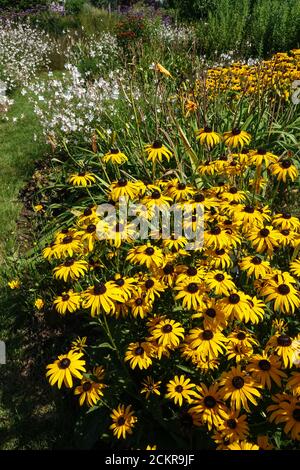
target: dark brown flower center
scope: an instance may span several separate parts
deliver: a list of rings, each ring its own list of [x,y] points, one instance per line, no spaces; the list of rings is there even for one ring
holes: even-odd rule
[[[94,233],[96,229],[96,225],[92,224],[88,225],[88,226],[86,230],[87,233]]]
[[[68,301],[70,297],[69,294],[63,294],[62,297],[63,302],[64,301]]]
[[[122,416],[118,418],[117,423],[118,426],[123,426],[125,423],[125,418]]]
[[[238,191],[239,190],[235,187],[231,187],[229,191],[231,194],[236,194]]]
[[[235,429],[237,426],[237,421],[234,419],[231,419],[227,420],[227,426],[231,429]]]
[[[119,153],[119,150],[116,148],[111,148],[110,153],[115,155]]]
[[[269,237],[267,236],[271,233],[270,232],[267,228],[262,228],[264,229],[261,229],[259,233],[260,233],[260,235],[264,238]]]
[[[216,249],[215,252],[216,255],[221,256],[225,254],[225,249],[221,248],[223,249]]]
[[[116,280],[115,283],[120,287],[122,287],[125,283],[124,279],[120,278]]]
[[[192,294],[197,292],[198,290],[198,285],[195,283],[189,283],[187,287],[187,291]]]
[[[262,155],[266,155],[267,151],[265,149],[261,148],[260,147],[257,151],[257,154]]]
[[[213,332],[210,330],[204,330],[202,334],[202,339],[205,340],[211,340],[214,336]]]
[[[59,368],[62,369],[66,369],[70,366],[71,362],[69,358],[66,358],[62,359],[59,363]]]
[[[154,285],[155,284],[153,280],[154,279],[148,279],[145,283],[145,284],[146,289],[151,289]]]
[[[145,255],[146,253],[148,256],[152,256],[154,253],[154,248],[152,247],[147,247],[145,251]]]
[[[154,199],[159,199],[161,195],[160,191],[158,190],[154,190],[151,195],[151,198]]]
[[[294,421],[300,422],[300,408],[295,408],[292,413],[293,417],[296,420]]]
[[[184,183],[178,183],[177,188],[179,190],[185,190],[186,188],[186,184]]]
[[[246,334],[243,332],[239,332],[237,335],[237,339],[240,340],[244,340],[246,338]]]
[[[291,167],[290,166],[292,165],[292,162],[289,160],[284,160],[281,162],[281,166],[283,169],[287,169]]]
[[[266,371],[270,370],[271,366],[271,363],[267,360],[264,359],[259,361],[258,365],[261,370]]]
[[[145,352],[144,351],[143,347],[140,346],[136,348],[135,351],[135,355],[141,355]]]
[[[174,267],[171,263],[167,263],[163,269],[164,274],[167,275],[172,274],[174,271]]]
[[[279,285],[277,289],[280,294],[283,295],[288,295],[290,292],[290,288],[289,286],[285,284],[280,284],[282,285]]]
[[[141,306],[143,303],[143,299],[142,298],[138,298],[135,300],[135,304],[138,306]]]
[[[92,213],[92,209],[91,208],[87,208],[85,209],[83,214],[85,215],[83,216],[90,216]]]
[[[163,333],[168,333],[172,332],[173,329],[171,324],[167,324],[163,326],[162,329]]]
[[[67,235],[69,236],[64,237],[62,241],[63,244],[68,244],[72,242],[73,241],[73,237],[71,235]]]
[[[72,258],[69,259],[64,262],[64,266],[66,267],[70,267],[74,264],[75,260]]]
[[[205,200],[205,196],[202,194],[199,193],[195,195],[194,200],[194,201],[199,203],[204,201]]]
[[[215,275],[214,278],[216,280],[219,282],[222,282],[225,278],[225,276],[221,273],[219,273]]]
[[[282,231],[281,229],[281,234],[285,236],[288,236],[290,234],[290,230],[288,229],[283,229]]]
[[[124,178],[120,178],[118,181],[117,185],[120,187],[125,187],[127,185],[128,181]]]
[[[154,149],[158,149],[162,148],[162,142],[158,140],[157,140],[153,142],[152,147]]]
[[[248,205],[244,207],[244,212],[249,213],[254,213],[254,209],[255,210],[253,206],[250,206]]]
[[[196,276],[197,274],[197,270],[196,268],[191,266],[191,268],[190,266],[187,270],[187,275],[190,276]]]
[[[178,385],[175,387],[175,391],[178,393],[180,393],[184,390],[183,389],[182,385]]]
[[[213,235],[219,235],[221,233],[221,229],[218,227],[216,227],[212,229],[211,228],[210,233]]]
[[[287,219],[287,220],[291,218],[291,214],[286,212],[283,212],[282,214],[282,218]]]
[[[84,382],[84,384],[82,386],[83,391],[85,392],[89,391],[92,387],[92,384],[89,382]]]
[[[240,134],[241,132],[242,131],[238,128],[233,128],[232,131],[232,135],[234,135],[235,136]]]
[[[230,294],[229,299],[229,303],[231,304],[235,304],[239,303],[240,299],[240,296],[239,295],[234,293],[235,294]]]
[[[240,376],[235,376],[234,378],[233,376],[232,383],[233,387],[237,389],[241,389],[244,385],[244,379]]]
[[[212,308],[208,308],[205,313],[207,313],[205,314],[211,318],[215,318],[216,316],[216,310]]]
[[[204,130],[205,133],[211,133],[212,132],[212,128],[208,126],[205,126],[203,130]]]
[[[207,408],[211,408],[215,407],[215,406],[217,403],[216,399],[212,396],[206,396],[204,399],[204,403]]]
[[[256,256],[252,258],[251,261],[252,264],[257,265],[261,264],[262,262],[261,258],[257,256]]]
[[[94,285],[93,291],[94,295],[103,295],[106,291],[107,290],[105,284],[103,283],[98,283]]]
[[[291,338],[287,335],[285,334],[281,334],[277,339],[277,344],[282,347],[289,347],[292,343],[292,342]]]

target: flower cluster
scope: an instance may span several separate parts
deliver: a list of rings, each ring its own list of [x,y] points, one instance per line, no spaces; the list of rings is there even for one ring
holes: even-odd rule
[[[183,235],[157,236],[154,241],[137,240],[132,224],[120,221],[109,228],[113,236],[107,240],[99,238],[97,228],[102,218],[94,204],[85,208],[74,225],[56,233],[54,241],[44,249],[43,256],[53,264],[53,276],[62,282],[61,291],[53,300],[56,311],[61,315],[89,316],[99,320],[114,349],[119,351],[119,360],[131,370],[141,372],[136,376],[138,392],[154,407],[164,406],[165,399],[178,411],[178,419],[184,415],[189,417],[191,430],[206,429],[216,449],[272,449],[273,445],[265,434],[253,442],[252,417],[267,409],[270,436],[272,432],[272,423],[281,424],[288,439],[300,441],[299,370],[300,336],[297,331],[297,313],[300,307],[300,260],[297,256],[300,245],[300,219],[286,211],[273,209],[263,202],[262,194],[267,186],[276,184],[276,178],[284,185],[292,184],[299,171],[291,160],[263,149],[243,149],[251,143],[251,134],[236,128],[222,134],[204,126],[197,133],[199,143],[209,151],[223,141],[226,152],[205,162],[199,160],[195,184],[166,175],[148,182],[122,177],[107,184],[106,201],[118,206],[121,197],[129,202],[142,203],[149,214],[155,205],[168,209],[173,204],[194,208],[200,202],[204,208],[204,245],[191,252],[187,250],[188,239]],[[140,423],[132,404],[119,403],[111,412],[111,430],[118,439],[126,439]],[[163,164],[163,170],[174,157],[172,151],[159,140],[145,146],[145,156],[150,165]],[[64,366],[57,368],[57,361],[49,366],[50,383],[71,387],[70,375],[66,376]],[[102,157],[104,163],[117,169],[128,162],[127,154],[117,149],[112,149]],[[97,166],[92,173],[79,175],[82,180],[69,179],[70,185],[97,187]],[[126,334],[118,345],[110,325],[123,325]],[[73,360],[62,355],[60,361],[68,360],[68,368]],[[178,369],[189,372],[179,374]],[[189,223],[194,224],[193,214]]]
[[[45,69],[49,63],[49,57],[54,43],[46,33],[34,28],[25,22],[13,22],[8,20],[0,23],[0,79],[5,82],[8,90],[12,89],[19,85],[28,83],[41,68]]]

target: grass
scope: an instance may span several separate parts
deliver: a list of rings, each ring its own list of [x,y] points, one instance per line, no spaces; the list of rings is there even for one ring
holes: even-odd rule
[[[16,224],[21,208],[21,203],[18,199],[18,194],[24,183],[32,173],[36,159],[40,157],[46,147],[41,136],[41,132],[37,118],[33,112],[32,106],[28,101],[28,97],[22,96],[19,91],[13,96],[14,102],[8,113],[8,121],[0,122],[0,165],[1,169],[0,176],[0,265],[4,263],[8,254],[18,254],[19,248],[16,237]],[[19,117],[16,123],[11,122],[14,116]],[[34,134],[37,134],[37,140],[33,138]],[[19,119],[22,114],[24,116],[22,120]]]

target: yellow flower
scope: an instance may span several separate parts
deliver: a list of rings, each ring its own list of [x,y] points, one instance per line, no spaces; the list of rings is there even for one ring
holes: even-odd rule
[[[192,389],[196,387],[195,386],[188,377],[187,379],[184,375],[179,376],[175,376],[174,379],[169,381],[167,385],[167,391],[166,398],[173,399],[174,403],[180,406],[184,405],[183,404],[183,400],[185,400],[189,403],[191,403],[195,393]]]
[[[34,211],[37,212],[43,212],[44,210],[44,205],[42,204],[38,204],[34,206]]]
[[[156,72],[158,72],[168,77],[172,77],[171,73],[163,66],[159,63],[156,63],[154,67]]]
[[[145,150],[148,155],[147,161],[152,161],[152,163],[155,163],[158,159],[161,163],[164,156],[168,161],[169,161],[172,155],[172,153],[166,146],[162,144],[162,142],[157,140],[152,143],[154,144],[148,144],[145,146]]]
[[[8,287],[9,285],[10,289],[14,290],[15,289],[19,289],[21,286],[21,284],[19,280],[17,279],[13,280],[8,282]]]
[[[112,418],[113,424],[109,427],[113,431],[114,437],[115,435],[118,439],[123,438],[124,440],[127,436],[127,434],[132,434],[132,430],[136,423],[138,419],[134,416],[134,412],[132,409],[131,404],[125,408],[125,405],[119,403],[118,408],[113,410],[110,416]]]
[[[244,145],[248,145],[249,144],[251,139],[251,135],[245,131],[238,129],[240,128],[235,128],[230,131],[224,133],[224,141],[226,146],[235,148],[238,147],[243,148]]]
[[[55,362],[46,366],[47,370],[46,377],[49,377],[49,381],[51,386],[53,386],[57,383],[59,390],[64,382],[65,387],[72,388],[73,386],[73,376],[81,380],[83,376],[82,372],[86,372],[85,365],[85,360],[81,359],[84,353],[78,353],[71,350],[67,354],[58,356],[58,359],[54,361]]]
[[[152,360],[150,356],[153,348],[152,349],[151,343],[143,342],[138,342],[134,343],[130,343],[125,354],[125,362],[129,361],[131,369],[135,369],[136,365],[141,369],[146,369],[150,367],[152,363]]]
[[[214,131],[211,127],[207,126],[206,127],[199,129],[196,133],[196,137],[199,141],[201,145],[205,145],[208,149],[212,149],[215,146],[221,142],[221,135]]]
[[[159,387],[161,385],[161,381],[159,381],[155,382],[153,378],[149,376],[147,376],[146,379],[143,380],[142,384],[142,388],[140,392],[141,394],[145,394],[146,399],[148,400],[150,396],[150,395],[154,394],[155,395],[160,396],[160,392]]]
[[[74,186],[85,187],[89,186],[96,181],[95,175],[92,173],[83,171],[77,174],[71,174],[68,181]]]
[[[37,299],[36,300],[34,304],[37,309],[40,310],[44,307],[45,303],[44,303],[43,299],[39,298]]]

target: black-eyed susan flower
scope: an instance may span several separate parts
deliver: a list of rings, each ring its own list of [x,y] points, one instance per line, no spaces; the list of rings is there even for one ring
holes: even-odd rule
[[[298,397],[289,396],[285,396],[283,400],[279,395],[275,405],[271,405],[266,409],[270,414],[269,418],[270,422],[275,422],[275,424],[279,424],[284,423],[284,432],[288,435],[290,435],[292,439],[296,440],[300,440],[300,403]]]
[[[136,342],[134,343],[130,343],[126,351],[125,356],[125,362],[128,361],[131,368],[134,369],[138,366],[139,369],[146,369],[150,367],[152,363],[151,354],[153,348],[151,343],[145,342]]]
[[[197,312],[192,315],[192,318],[203,318],[203,325],[204,329],[226,328],[227,323],[225,314],[221,307],[219,302],[215,299],[205,299],[205,305],[201,308],[199,308]]]
[[[167,191],[168,196],[170,196],[174,201],[179,202],[185,201],[191,197],[194,193],[195,191],[193,187],[184,182],[181,182],[177,180],[174,180],[168,184],[166,191]],[[192,206],[191,209],[192,211]]]
[[[205,248],[216,249],[229,248],[230,246],[230,241],[228,236],[225,230],[218,226],[216,226],[204,232],[204,246]]]
[[[125,409],[125,405],[119,404],[117,408],[113,410],[110,416],[112,418],[113,424],[109,426],[113,432],[114,436],[120,439],[126,439],[127,434],[132,434],[133,428],[137,422],[137,418],[135,417],[134,412],[131,405],[128,405]]]
[[[189,408],[188,413],[192,416],[198,416],[197,422],[199,426],[206,424],[210,431],[213,427],[218,427],[227,416],[228,412],[227,408],[220,395],[217,382],[210,386],[208,386],[201,382],[200,386],[196,386],[196,392],[194,395],[193,406]]]
[[[218,431],[222,434],[222,436],[228,438],[229,442],[233,442],[237,440],[241,440],[246,439],[249,435],[249,427],[247,421],[247,414],[240,414],[235,411],[229,411],[226,417],[220,424],[218,427]]]
[[[281,212],[283,213],[276,214],[272,219],[272,225],[281,229],[287,229],[295,231],[299,231],[300,227],[300,221],[298,217],[293,216],[288,212]]]
[[[260,450],[264,450],[265,451],[274,449],[274,446],[267,435],[261,435],[257,436],[257,445],[258,445]]]
[[[292,181],[295,181],[298,175],[298,171],[296,167],[290,159],[283,159],[275,163],[270,166],[271,172],[278,180],[279,181],[283,181],[285,184],[288,178]]]
[[[10,281],[6,284],[10,287],[11,290],[19,289],[21,287],[21,283],[19,279],[14,279]]]
[[[259,446],[256,444],[243,440],[245,441],[235,441],[229,444],[228,443],[227,450],[236,451],[255,451],[259,450]]]
[[[149,399],[151,395],[155,395],[160,396],[160,389],[161,381],[155,381],[151,376],[147,376],[143,381],[142,383],[142,387],[140,392],[141,394],[145,394],[145,396],[147,400]]]
[[[232,260],[230,256],[230,250],[222,248],[221,249],[209,250],[206,251],[206,252],[208,259],[209,267],[213,270],[218,270],[216,269],[224,270],[229,269],[232,265]]]
[[[155,71],[160,73],[168,77],[172,77],[171,73],[161,64],[159,63],[155,63],[154,65],[154,69]]]
[[[157,140],[151,144],[147,144],[145,147],[145,152],[148,154],[147,159],[148,161],[152,161],[152,163],[155,163],[158,159],[158,161],[162,162],[163,158],[166,158],[168,162],[172,156],[172,153],[161,141]]]
[[[236,319],[242,321],[246,318],[245,317],[250,315],[250,306],[249,301],[251,298],[243,292],[235,290],[231,292],[229,296],[221,300],[220,304],[225,313],[227,319]]]
[[[136,317],[145,318],[152,309],[153,305],[153,303],[150,297],[147,298],[146,294],[144,293],[140,287],[138,287],[135,291],[131,298],[127,303],[131,310],[133,317],[138,318]]]
[[[177,374],[174,378],[167,383],[167,393],[165,396],[171,400],[173,400],[175,404],[182,406],[185,399],[189,403],[191,403],[195,393],[193,389],[195,388],[195,384],[192,383],[190,378],[188,378],[184,375],[177,376]]]
[[[101,309],[108,314],[115,311],[115,301],[123,302],[124,299],[119,290],[113,281],[109,281],[107,282],[98,282],[91,286],[82,293],[83,302],[82,304],[83,308],[91,309],[91,314],[93,317],[99,314]]]
[[[281,370],[281,361],[277,356],[273,355],[268,355],[265,353],[261,354],[257,354],[252,357],[246,369],[252,376],[252,377],[264,387],[266,387],[270,390],[272,386],[272,381],[274,381],[276,385],[280,387],[282,378],[287,378],[286,374]]]
[[[245,131],[242,130],[238,128],[235,128],[230,131],[224,133],[223,136],[224,142],[226,146],[230,147],[235,148],[239,147],[242,148],[246,145],[249,145],[251,139],[251,135]]]
[[[114,202],[118,201],[121,197],[127,199],[133,200],[134,199],[138,196],[139,191],[139,187],[137,183],[130,181],[123,177],[116,181],[112,182],[110,186],[110,197]]]
[[[104,395],[103,391],[106,385],[102,383],[99,383],[89,379],[83,378],[80,385],[75,388],[74,393],[75,395],[79,395],[79,402],[80,406],[87,405],[90,407],[94,406]]]
[[[220,354],[222,355],[226,349],[227,338],[223,335],[221,331],[217,329],[204,329],[197,327],[189,331],[185,338],[185,342],[204,360],[204,358],[212,359],[217,358]]]
[[[83,372],[86,372],[85,365],[85,360],[81,358],[83,357],[83,353],[73,352],[75,351],[70,350],[67,354],[59,355],[57,359],[51,364],[47,365],[46,377],[48,377],[50,385],[53,386],[57,383],[58,388],[60,389],[63,382],[66,387],[71,388],[73,387],[73,376],[81,380],[83,377]]]
[[[219,382],[221,387],[220,390],[221,395],[225,401],[229,399],[231,408],[238,411],[243,407],[248,412],[250,413],[249,402],[255,406],[259,403],[257,401],[261,396],[260,385],[245,371],[241,370],[241,368],[238,364],[236,367],[233,367],[228,371],[223,372]]]
[[[266,253],[270,256],[273,256],[274,248],[278,246],[279,232],[271,226],[266,226],[262,228],[255,228],[253,227],[249,233],[248,238],[251,242],[253,246],[257,251],[259,253]]]
[[[80,307],[81,301],[81,297],[79,293],[75,292],[74,293],[72,289],[67,292],[63,292],[60,296],[58,296],[55,298],[53,303],[56,309],[61,315],[65,315],[68,312],[72,313],[79,309]]]
[[[95,174],[88,172],[83,171],[76,174],[71,174],[69,177],[68,181],[74,186],[82,187],[86,187],[92,185],[96,180]]]
[[[83,337],[77,337],[76,339],[72,341],[71,346],[71,350],[75,351],[76,352],[81,352],[83,353],[87,347],[87,337],[85,336]]]
[[[43,249],[42,254],[45,259],[50,260],[54,258],[58,258],[58,246],[53,242],[51,242],[50,245],[47,246]]]
[[[155,246],[153,246],[149,243],[146,245],[139,246],[129,250],[126,259],[131,262],[135,264],[141,265],[145,265],[148,269],[155,268],[162,266],[164,259],[163,253],[161,249]]]
[[[42,204],[38,204],[33,206],[35,212],[39,213],[44,211],[44,205]]]
[[[105,163],[111,163],[115,164],[120,165],[128,161],[128,159],[125,154],[118,149],[114,148],[111,148],[110,151],[105,154],[102,158]]]
[[[297,354],[299,354],[300,346],[299,339],[290,337],[288,334],[276,332],[269,340],[266,345],[265,349],[266,353],[272,351],[279,356],[282,360],[284,368],[289,368],[293,366],[294,360]]]
[[[156,324],[151,330],[151,336],[157,341],[159,345],[174,347],[177,347],[182,339],[184,338],[184,329],[180,323],[170,319],[163,319]]]
[[[143,278],[139,280],[139,285],[141,289],[145,294],[145,298],[147,302],[154,302],[156,298],[160,297],[162,292],[166,291],[166,286],[160,281],[153,276],[149,277],[147,276],[143,276]]]
[[[267,168],[271,163],[275,163],[277,162],[279,158],[277,156],[263,148],[259,148],[256,150],[251,150],[249,153],[250,159],[249,157],[249,162],[250,164],[254,164],[258,167],[262,165],[264,163]]]
[[[294,371],[290,373],[292,374],[291,375],[288,380],[286,385],[287,389],[289,389],[293,395],[298,396],[300,396],[300,372]],[[299,366],[299,362],[297,365]]]
[[[211,149],[221,142],[222,138],[220,134],[214,131],[211,127],[207,126],[204,127],[199,129],[196,133],[196,138],[199,142],[200,144],[205,146],[209,149]]]
[[[229,295],[230,292],[236,289],[236,287],[233,281],[231,276],[225,272],[219,270],[215,270],[207,273],[205,280],[205,282],[210,290],[211,290],[217,295]]]
[[[255,255],[257,256],[248,256],[242,259],[239,263],[240,268],[242,271],[246,271],[247,277],[249,277],[253,275],[255,279],[261,278],[265,278],[266,274],[270,272],[270,264],[268,261],[264,260],[259,256]]]
[[[277,281],[271,278],[261,290],[260,294],[266,297],[266,302],[274,301],[274,309],[278,311],[278,310],[284,313],[294,313],[295,309],[300,307],[300,295],[298,290],[290,283]]]
[[[119,273],[116,273],[114,277],[114,282],[119,290],[121,295],[124,299],[125,301],[129,300],[132,296],[136,288],[137,282],[136,278],[125,276]]]
[[[71,280],[76,280],[85,275],[88,270],[88,262],[84,260],[77,260],[73,258],[68,258],[64,263],[58,266],[53,269],[54,277],[58,279],[64,280],[64,282]]]
[[[204,306],[204,295],[206,291],[206,287],[203,281],[199,282],[192,282],[184,281],[186,282],[179,283],[174,287],[178,292],[176,295],[175,300],[181,300],[183,308],[196,310],[200,307]]]
[[[38,310],[42,310],[45,304],[44,300],[41,298],[37,298],[35,301],[34,305],[37,309]]]
[[[270,220],[269,216],[262,213],[258,208],[251,205],[240,205],[233,210],[232,215],[233,219],[243,223],[244,229],[248,231],[249,227],[263,227],[264,221],[266,220]]]
[[[74,255],[82,252],[82,245],[80,237],[77,232],[73,231],[73,233],[67,234],[63,234],[58,238],[56,243],[53,248],[55,251],[55,257],[60,258],[70,256],[68,257],[73,257]]]
[[[238,343],[233,342],[229,341],[227,345],[227,350],[226,355],[228,359],[229,360],[234,359],[237,364],[241,362],[241,361],[245,361],[249,360],[253,353],[253,347],[249,346],[242,342]]]

